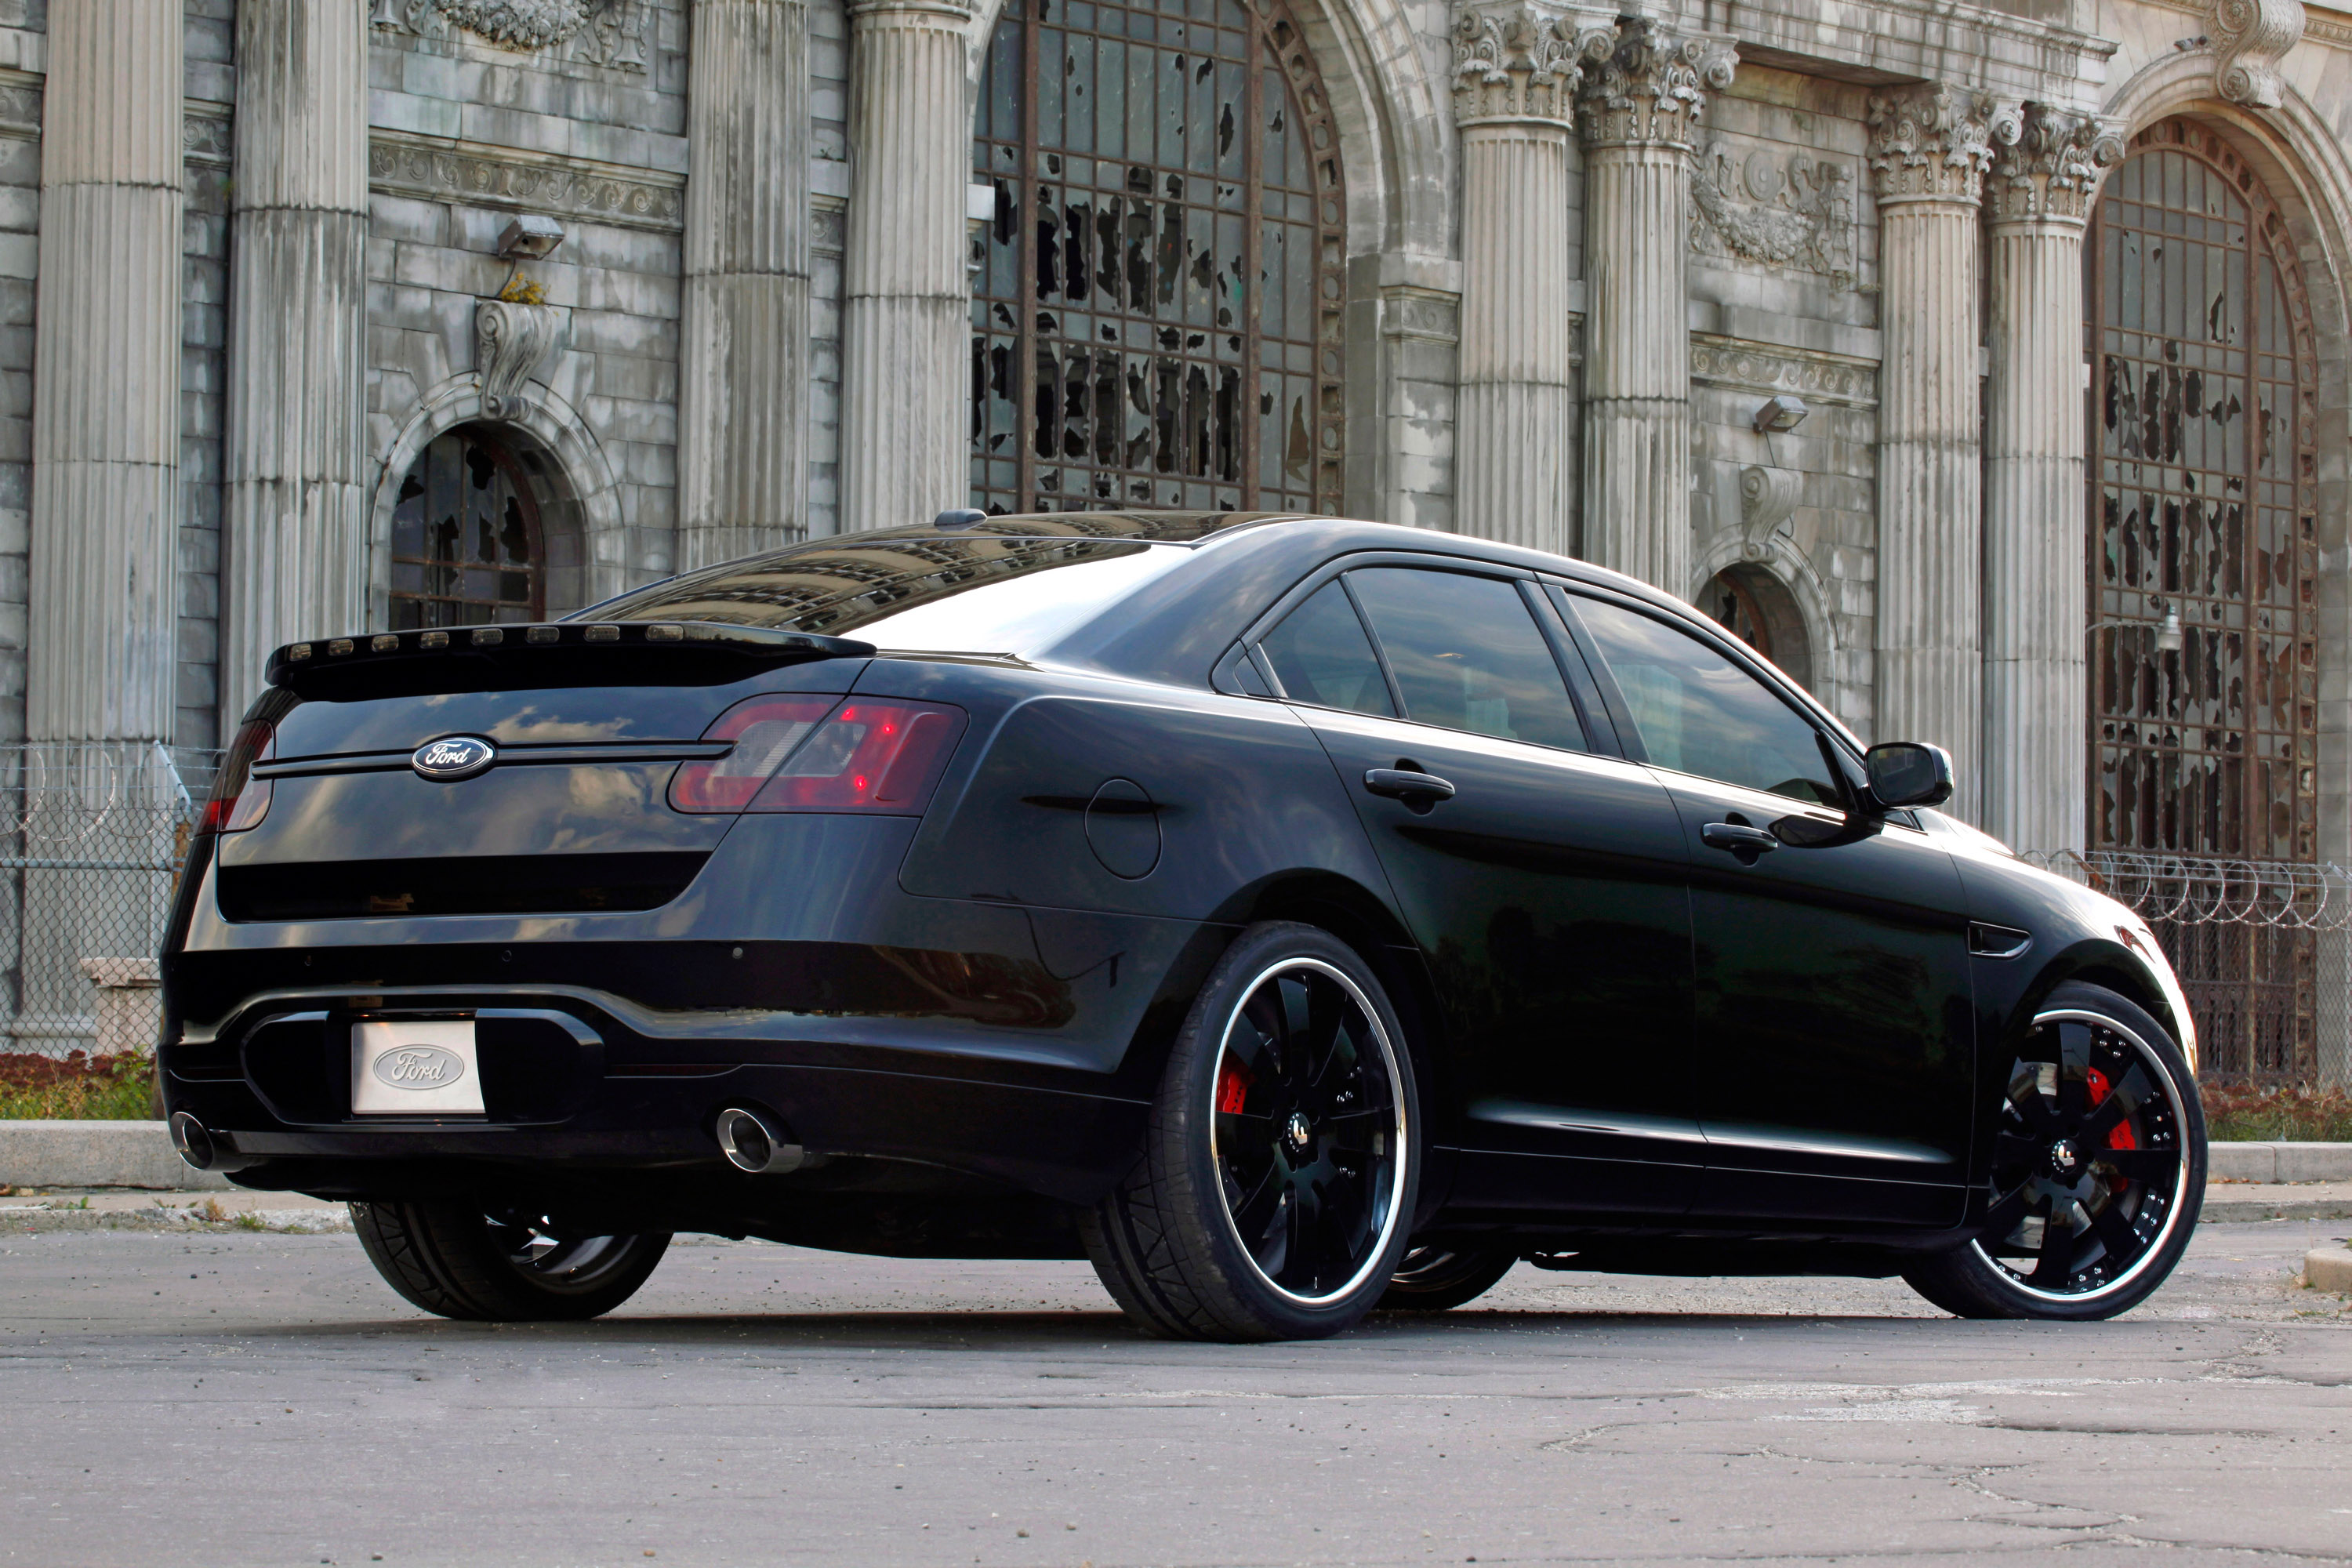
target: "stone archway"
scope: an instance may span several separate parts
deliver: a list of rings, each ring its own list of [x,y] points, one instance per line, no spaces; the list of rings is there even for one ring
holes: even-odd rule
[[[372,626],[390,624],[394,523],[404,483],[436,437],[464,426],[494,431],[512,450],[537,466],[549,500],[542,507],[542,531],[550,535],[550,568],[543,607],[551,616],[608,598],[648,578],[647,572],[631,572],[628,529],[620,506],[617,479],[599,442],[574,408],[538,383],[499,397],[497,418],[488,415],[479,375],[470,370],[446,377],[422,397],[380,459],[369,512],[369,616]]]

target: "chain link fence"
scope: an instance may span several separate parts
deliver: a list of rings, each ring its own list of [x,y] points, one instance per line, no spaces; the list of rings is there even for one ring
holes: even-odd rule
[[[2334,865],[2210,859],[2107,850],[2026,855],[2024,858],[2091,887],[2130,907],[2148,921],[2179,974],[2198,1027],[2200,1078],[2251,1086],[2343,1089],[2352,1086],[2352,874]]]
[[[153,1047],[160,1021],[157,957],[179,875],[220,753],[142,742],[61,742],[0,745],[0,1051],[62,1057],[76,1051],[107,1055]]]

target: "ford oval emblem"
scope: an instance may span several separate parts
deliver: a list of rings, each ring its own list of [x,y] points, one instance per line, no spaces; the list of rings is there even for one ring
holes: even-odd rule
[[[383,1052],[373,1063],[373,1075],[387,1086],[406,1090],[428,1090],[445,1088],[461,1079],[466,1069],[463,1059],[454,1052],[436,1046],[400,1047]]]
[[[412,755],[411,767],[420,777],[438,782],[450,782],[473,776],[490,766],[497,753],[489,741],[471,736],[452,736],[433,741],[418,748]]]

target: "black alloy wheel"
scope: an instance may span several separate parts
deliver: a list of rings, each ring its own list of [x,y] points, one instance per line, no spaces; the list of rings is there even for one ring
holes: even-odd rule
[[[1115,1299],[1148,1331],[1171,1337],[1231,1340],[1318,1337],[1349,1328],[1379,1302],[1403,1247],[1419,1165],[1412,1073],[1395,1016],[1376,976],[1350,947],[1315,927],[1272,921],[1246,931],[1211,974],[1172,1051],[1138,1167],[1081,1225],[1090,1256]]]
[[[1403,1255],[1380,1302],[1380,1310],[1448,1311],[1478,1298],[1501,1280],[1518,1261],[1517,1254],[1509,1251],[1453,1250],[1437,1247],[1413,1247]]]
[[[2065,984],[2038,1011],[2012,1064],[1995,1115],[1987,1207],[1977,1238],[1905,1276],[1935,1304],[1965,1317],[2088,1320],[2113,1316],[2139,1302],[2163,1282],[2185,1249],[2201,1202],[2208,1162],[2202,1112],[2187,1064],[2161,1025],[2126,999],[2098,987]]]
[[[550,1216],[525,1209],[435,1200],[352,1204],[354,1226],[371,1260],[398,1294],[425,1310],[454,1319],[493,1321],[582,1321],[610,1311],[632,1296],[658,1264],[671,1239],[667,1234],[585,1236],[559,1226]]]

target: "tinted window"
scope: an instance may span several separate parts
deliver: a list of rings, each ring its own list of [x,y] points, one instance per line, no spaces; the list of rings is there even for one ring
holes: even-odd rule
[[[1319,589],[1266,636],[1261,644],[1289,699],[1323,707],[1393,716],[1393,706],[1371,645],[1351,604],[1337,581]]]
[[[583,613],[593,619],[706,621],[856,637],[886,647],[936,651],[1021,653],[1042,648],[1190,555],[1184,548],[1119,541],[972,536],[860,542],[826,540],[673,578]]]
[[[1649,616],[1599,601],[1579,597],[1576,607],[1614,675],[1650,763],[1659,766],[1817,804],[1838,804],[1810,722],[1749,674],[1698,639]]]
[[[1360,569],[1347,576],[1373,626],[1404,701],[1407,718],[1417,721],[1564,749],[1585,750],[1583,731],[1549,646],[1513,583],[1450,572],[1386,567]]]

